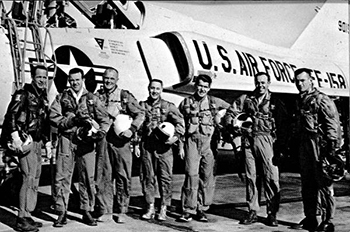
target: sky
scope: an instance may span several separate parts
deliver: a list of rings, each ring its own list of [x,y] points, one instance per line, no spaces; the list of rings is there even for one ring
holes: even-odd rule
[[[295,0],[285,1],[273,1],[269,0],[263,1],[251,1],[246,1],[144,1],[155,5],[169,9],[192,17],[193,19],[214,24],[223,28],[234,31],[262,42],[277,46],[290,47],[298,37],[303,30],[317,13],[315,9],[323,5],[324,0],[308,1]],[[92,1],[88,4],[98,3],[101,1]]]

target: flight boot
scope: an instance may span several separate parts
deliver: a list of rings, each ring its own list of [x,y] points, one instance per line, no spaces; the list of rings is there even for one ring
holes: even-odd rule
[[[166,205],[162,205],[160,211],[159,215],[158,216],[158,220],[163,221],[167,220],[166,219],[166,215],[167,207]]]
[[[25,232],[36,232],[40,230],[35,226],[31,224],[30,223],[26,218],[22,217],[18,217],[16,223],[14,230],[16,231]]]
[[[142,219],[149,220],[154,218],[155,214],[155,210],[154,203],[150,203],[152,204],[149,204],[148,209],[146,213],[142,215]]]

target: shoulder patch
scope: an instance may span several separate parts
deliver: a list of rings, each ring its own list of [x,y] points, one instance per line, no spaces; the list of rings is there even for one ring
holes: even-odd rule
[[[15,101],[20,101],[21,99],[22,94],[16,94],[14,100]]]

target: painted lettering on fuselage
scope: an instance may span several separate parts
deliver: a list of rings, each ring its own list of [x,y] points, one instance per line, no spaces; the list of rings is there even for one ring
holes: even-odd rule
[[[250,52],[243,51],[237,49],[231,50],[221,44],[217,44],[214,46],[209,46],[207,42],[203,41],[192,40],[198,58],[199,64],[202,69],[217,72],[223,72],[229,74],[253,77],[257,72],[268,72],[277,82],[294,83],[294,71],[298,68],[296,64],[279,59],[269,57],[266,55],[255,55]],[[325,70],[311,69],[316,87],[327,88],[346,89],[348,84],[343,74]]]

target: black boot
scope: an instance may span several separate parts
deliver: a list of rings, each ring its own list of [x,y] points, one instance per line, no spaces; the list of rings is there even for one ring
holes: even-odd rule
[[[317,227],[316,231],[329,232],[333,232],[335,231],[335,227],[333,223],[330,221],[328,220],[323,222]]]
[[[249,213],[246,218],[240,221],[240,224],[248,225],[254,223],[258,221],[257,215],[255,210],[250,210]]]
[[[26,220],[32,225],[38,228],[42,227],[43,225],[43,223],[35,221],[30,217],[25,217]]]
[[[16,225],[14,229],[14,230],[24,232],[36,232],[40,230],[35,226],[31,225],[26,219],[27,218],[19,217],[17,219]]]
[[[302,229],[310,231],[315,231],[318,225],[318,223],[316,217],[317,216],[307,216],[297,224],[293,225],[289,228],[294,229],[300,230],[301,229]]]
[[[90,213],[90,212],[85,210],[83,213],[83,215],[82,219],[83,223],[84,223],[90,226],[97,226],[97,222],[93,219]]]
[[[278,222],[276,218],[276,215],[271,213],[272,214],[268,214],[267,221],[267,225],[269,226],[276,227],[278,226]]]
[[[65,210],[64,212],[60,212],[58,218],[54,223],[53,226],[56,227],[62,227],[67,224],[67,213]]]

